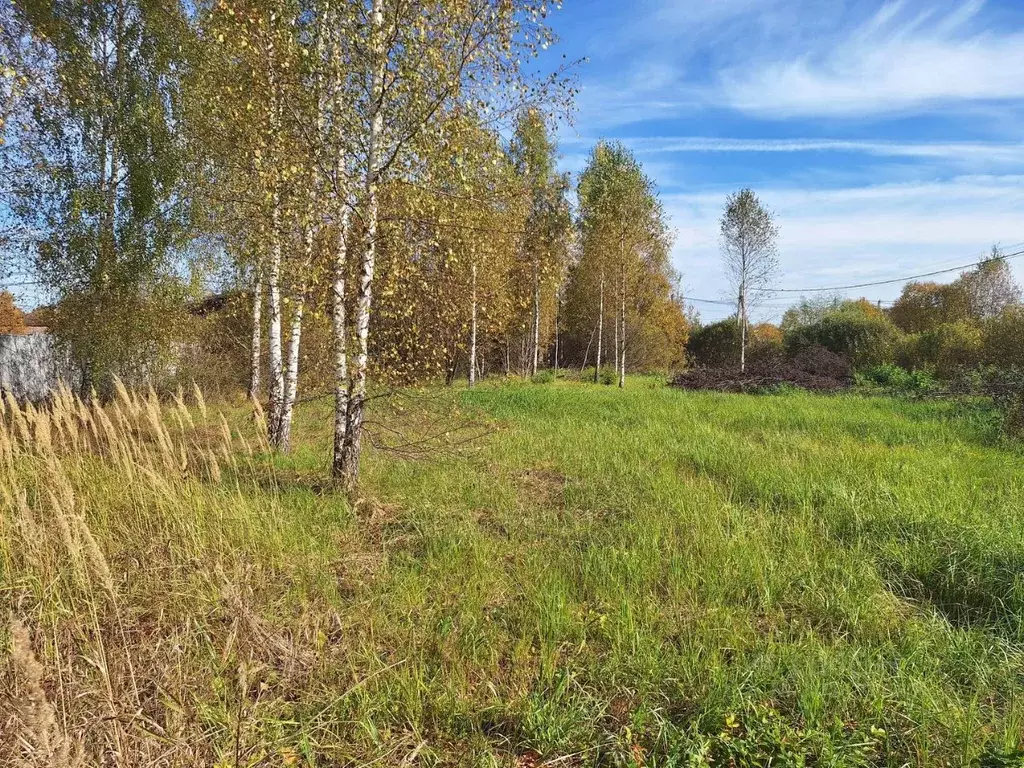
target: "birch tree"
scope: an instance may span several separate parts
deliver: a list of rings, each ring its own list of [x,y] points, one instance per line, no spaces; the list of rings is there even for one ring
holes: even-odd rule
[[[180,298],[172,261],[188,223],[189,197],[181,194],[183,145],[174,128],[180,118],[179,84],[183,57],[190,46],[190,32],[181,8],[128,0],[27,0],[3,9],[8,21],[39,53],[33,82],[21,82],[18,139],[10,149],[21,157],[19,182],[10,199],[11,212],[33,236],[32,260],[37,276],[58,301],[54,329],[68,344],[83,373],[82,389],[87,395],[94,385],[104,390],[115,373],[130,380],[154,370],[152,354],[169,348],[174,308]]]
[[[542,348],[550,338],[550,334],[542,334],[542,310],[546,309],[549,317],[553,316],[554,290],[565,269],[568,235],[571,223],[566,195],[569,185],[567,176],[556,171],[556,146],[543,116],[536,108],[529,108],[518,116],[510,153],[523,184],[529,211],[524,230],[523,245],[524,292],[530,297],[524,302],[530,307],[527,373],[536,375],[542,355]],[[553,323],[548,322],[548,329],[553,328]]]
[[[664,214],[652,183],[631,153],[620,144],[600,142],[595,148],[578,184],[579,220],[582,253],[580,267],[596,275],[596,343],[597,349],[595,381],[599,380],[603,352],[607,298],[613,298],[613,356],[619,388],[625,386],[629,309],[635,304],[638,292],[637,285],[650,275],[650,254],[664,251],[668,237]]]
[[[728,278],[736,291],[737,299],[737,321],[740,332],[740,369],[745,369],[750,308],[769,292],[778,275],[777,243],[778,229],[773,215],[748,187],[728,196],[720,225],[720,246]]]
[[[356,38],[354,67],[364,86],[355,103],[357,146],[354,180],[359,192],[358,212],[361,230],[353,318],[353,353],[346,371],[345,420],[335,419],[343,434],[336,434],[332,473],[351,491],[357,483],[369,368],[369,342],[379,230],[379,195],[381,187],[404,166],[406,175],[411,171],[410,144],[441,117],[463,103],[486,108],[497,93],[506,100],[529,94],[521,73],[521,60],[552,39],[544,24],[547,4],[525,0],[475,0],[439,7],[432,3],[398,3],[391,0],[372,0],[364,7]],[[338,343],[348,342],[343,334]]]
[[[252,336],[250,346],[250,396],[258,396],[261,370],[264,286],[267,290],[268,440],[274,447],[285,452],[289,449],[292,414],[298,390],[302,332],[308,297],[320,272],[314,269],[314,257],[330,216],[334,168],[327,143],[329,104],[341,65],[329,40],[338,30],[329,28],[332,7],[326,0],[308,7],[278,0],[217,0],[199,19],[207,55],[192,87],[196,94],[194,133],[197,154],[207,159],[205,191],[218,213],[215,223],[233,253],[245,255],[238,269],[252,275]]]

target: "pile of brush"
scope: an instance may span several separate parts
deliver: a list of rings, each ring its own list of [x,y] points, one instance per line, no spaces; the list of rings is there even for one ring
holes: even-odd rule
[[[702,368],[690,370],[676,376],[670,384],[684,389],[729,392],[762,392],[788,386],[814,391],[832,392],[849,388],[853,383],[851,365],[843,358],[820,346],[808,346],[790,355],[769,357],[753,361],[742,370],[737,366],[729,368]]]

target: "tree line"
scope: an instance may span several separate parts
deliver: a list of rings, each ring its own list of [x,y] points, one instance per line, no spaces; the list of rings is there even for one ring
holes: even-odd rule
[[[534,0],[203,0],[19,0],[0,9],[0,240],[7,267],[29,273],[49,297],[46,320],[80,369],[82,394],[109,392],[114,378],[149,384],[168,371],[180,378],[198,358],[245,381],[250,397],[265,399],[270,444],[287,451],[300,382],[326,381],[334,398],[333,476],[355,487],[370,385],[465,376],[470,386],[487,373],[535,375],[545,367],[592,366],[597,379],[612,364],[620,387],[628,369],[667,367],[682,361],[688,328],[669,255],[672,239],[655,187],[628,149],[601,141],[576,181],[557,170],[556,121],[570,111],[575,90],[568,64],[549,75],[532,75],[530,62],[556,41],[548,23],[550,4]]]
[[[948,283],[909,281],[889,308],[865,298],[849,299],[836,294],[800,299],[785,312],[779,325],[748,322],[745,313],[744,289],[740,289],[737,314],[724,320],[694,328],[688,340],[688,359],[694,365],[712,368],[744,367],[744,361],[771,362],[813,347],[825,349],[847,360],[855,369],[863,372],[887,366],[925,372],[943,380],[952,380],[987,367],[1006,372],[1024,369],[1024,307],[1021,290],[1002,251],[994,245],[989,255]],[[741,269],[732,249],[723,247],[726,263],[736,283],[765,295],[770,294],[774,272],[774,251],[772,245],[755,250],[762,258],[760,270]],[[723,221],[723,232],[735,233],[735,204],[743,193],[732,198]],[[771,215],[760,205],[758,231],[771,231],[773,226]]]

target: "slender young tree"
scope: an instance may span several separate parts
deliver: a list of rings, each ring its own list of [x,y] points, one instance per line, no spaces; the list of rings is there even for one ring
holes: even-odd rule
[[[360,234],[353,325],[353,354],[348,366],[343,439],[332,461],[333,475],[352,491],[358,482],[360,453],[369,375],[369,344],[380,227],[380,192],[399,167],[413,168],[409,150],[424,131],[463,106],[484,107],[500,92],[505,102],[526,92],[521,62],[552,39],[543,21],[548,11],[544,3],[533,0],[472,0],[448,6],[439,14],[432,4],[372,0],[354,36],[352,70],[364,85],[353,106],[358,146],[353,166],[360,197],[358,208]]]
[[[636,300],[638,283],[646,273],[644,263],[649,254],[664,244],[668,237],[663,212],[652,182],[643,173],[639,164],[630,152],[621,145],[601,142],[595,148],[587,167],[581,175],[578,190],[582,257],[575,274],[596,273],[597,285],[597,381],[602,360],[607,288],[610,282],[613,301],[613,357],[619,387],[625,386],[629,307]]]
[[[261,271],[257,267],[253,291],[251,315],[252,325],[250,340],[250,366],[247,396],[250,401],[257,401],[260,395],[262,352],[262,312],[264,287]]]
[[[1014,279],[1011,268],[998,245],[993,245],[989,256],[971,271],[963,273],[958,280],[964,286],[968,299],[971,315],[978,320],[990,319],[997,316],[1007,308],[1021,304],[1021,289]]]
[[[763,205],[752,190],[745,188],[729,196],[720,223],[720,244],[727,275],[737,293],[737,321],[740,332],[740,368],[745,371],[747,341],[750,309],[769,292],[778,275],[777,241],[778,231],[772,212]]]
[[[520,112],[510,150],[512,160],[521,178],[529,208],[522,241],[523,252],[521,286],[525,305],[529,306],[527,357],[525,368],[530,375],[536,375],[543,354],[542,350],[550,341],[550,321],[545,324],[542,315],[553,312],[554,288],[565,268],[568,251],[567,245],[571,222],[567,200],[568,176],[556,172],[557,148],[544,117],[535,107]],[[549,333],[541,334],[546,325]]]

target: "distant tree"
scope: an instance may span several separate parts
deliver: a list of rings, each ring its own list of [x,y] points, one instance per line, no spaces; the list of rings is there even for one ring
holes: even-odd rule
[[[4,291],[0,293],[0,332],[5,334],[19,331],[25,328],[25,317],[21,310],[15,305],[13,295],[8,292]]]
[[[810,324],[818,321],[828,313],[838,310],[844,300],[838,295],[825,295],[808,298],[803,297],[794,305],[784,312],[780,327],[785,331],[789,331],[801,326]]]
[[[727,274],[737,293],[737,323],[740,330],[740,368],[745,368],[750,307],[769,291],[778,274],[777,245],[778,229],[773,215],[748,187],[728,197],[720,225],[721,248]]]
[[[585,303],[596,312],[597,326],[594,333],[596,348],[595,381],[606,353],[603,339],[609,299],[613,301],[613,353],[619,388],[625,385],[627,346],[636,336],[636,329],[647,321],[655,295],[668,300],[676,279],[669,264],[672,237],[655,187],[631,152],[619,143],[598,142],[579,181],[577,192],[579,203],[580,259],[575,266],[573,293],[580,289],[589,296]]]
[[[941,324],[970,320],[971,315],[969,294],[963,282],[959,281],[945,285],[932,282],[913,282],[905,285],[901,295],[889,311],[889,316],[898,328],[909,333],[917,333],[932,330]]]
[[[800,327],[820,322],[825,316],[837,313],[861,316],[870,319],[878,319],[884,317],[884,311],[876,304],[864,298],[848,299],[835,295],[812,298],[802,298],[799,302],[785,312],[780,326],[783,332],[792,331]]]
[[[528,356],[526,368],[531,375],[536,375],[546,341],[541,331],[543,314],[554,315],[555,291],[565,272],[571,223],[570,209],[566,196],[569,189],[569,175],[557,173],[557,146],[542,113],[531,107],[521,112],[517,120],[509,154],[523,185],[529,208],[522,245],[524,251],[519,275],[513,275],[521,293],[530,295],[524,303],[530,305]]]
[[[969,304],[970,313],[976,320],[984,320],[995,317],[1007,308],[1021,303],[1021,289],[1014,280],[1010,267],[998,246],[993,245],[989,257],[983,261],[972,271],[964,273],[958,281],[963,284]]]

